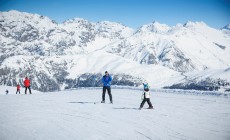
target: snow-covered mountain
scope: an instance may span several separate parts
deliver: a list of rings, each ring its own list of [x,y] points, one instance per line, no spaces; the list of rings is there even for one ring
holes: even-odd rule
[[[224,70],[230,68],[230,37],[227,31],[227,26],[219,30],[210,27],[202,22],[188,22],[184,25],[180,24],[172,27],[156,22],[151,23],[141,26],[139,29],[135,30],[121,24],[107,21],[96,22],[91,22],[84,19],[78,18],[71,19],[59,24],[47,17],[13,10],[8,12],[0,12],[0,84],[13,86],[17,83],[22,84],[23,78],[28,75],[32,81],[32,87],[41,91],[50,91],[83,86],[101,86],[100,78],[106,69],[114,76],[114,84],[119,85],[140,86],[143,80],[147,80],[153,88],[169,87],[179,83],[185,79],[189,79],[190,75],[186,74],[194,72],[204,74],[203,70],[207,71],[211,70],[220,69]],[[223,80],[230,76],[227,75],[220,78]],[[230,82],[228,78],[226,82]]]
[[[230,24],[228,24],[222,28],[220,29],[225,30],[230,30]]]
[[[221,29],[222,32],[230,36],[230,24],[228,24],[223,27]]]
[[[228,68],[230,65],[230,37],[225,35],[221,31],[208,27],[205,23],[201,22],[188,22],[183,25],[179,25],[172,27],[156,22],[154,22],[143,26],[139,29],[130,37],[126,39],[108,45],[107,52],[114,53],[126,58],[136,61],[140,63],[153,64],[159,64],[180,72],[186,72],[195,70],[199,70],[221,68]]]
[[[226,69],[219,69],[212,70],[214,69],[210,69],[203,71],[196,71],[190,72],[183,74],[186,77],[180,81],[179,81],[171,86],[170,86],[166,88],[181,89],[187,89],[206,90],[213,90],[226,91],[230,91],[230,72],[230,68]]]
[[[46,17],[35,14],[22,13],[17,11],[10,11],[8,12],[1,12],[0,16],[1,30],[1,44],[6,47],[21,46],[14,52],[23,53],[22,50],[30,54],[34,53],[40,55],[44,56],[55,54],[53,55],[58,55],[75,54],[84,53],[86,48],[89,47],[93,49],[99,46],[99,47],[112,42],[130,36],[134,30],[120,24],[105,21],[105,22],[92,23],[86,20],[77,18],[76,19],[68,20],[61,24],[57,24],[53,21]],[[100,44],[97,43],[100,42]],[[52,54],[49,53],[52,52]]]

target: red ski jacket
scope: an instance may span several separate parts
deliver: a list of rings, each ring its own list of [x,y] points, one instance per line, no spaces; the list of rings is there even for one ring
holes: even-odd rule
[[[24,84],[25,87],[29,87],[30,85],[30,80],[29,79],[25,79]]]
[[[20,85],[17,85],[17,90],[20,90]]]

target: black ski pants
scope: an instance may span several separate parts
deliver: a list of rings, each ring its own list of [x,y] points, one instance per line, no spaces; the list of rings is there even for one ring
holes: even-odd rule
[[[150,98],[144,98],[140,106],[140,108],[143,108],[144,105],[146,101],[147,101],[147,102],[149,106],[149,107],[153,107],[151,101],[150,103]]]
[[[111,90],[110,86],[103,86],[103,92],[102,97],[102,101],[105,101],[105,96],[106,90],[107,90],[111,103],[112,101],[112,97]]]
[[[27,94],[27,89],[29,89],[30,95],[31,93],[32,95],[30,86],[26,87],[25,88],[25,94]]]
[[[16,94],[19,92],[20,95],[20,89],[17,89]]]

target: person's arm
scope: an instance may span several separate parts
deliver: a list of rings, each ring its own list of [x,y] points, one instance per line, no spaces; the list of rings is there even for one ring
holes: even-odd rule
[[[143,100],[145,95],[145,92],[143,92],[141,96],[141,100]]]
[[[112,77],[110,75],[108,83],[109,81],[109,84],[112,80]]]

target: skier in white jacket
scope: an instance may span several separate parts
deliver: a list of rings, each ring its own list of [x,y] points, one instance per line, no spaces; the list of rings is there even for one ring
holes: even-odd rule
[[[146,101],[147,101],[148,105],[149,105],[148,109],[153,109],[152,102],[151,104],[150,98],[150,94],[149,87],[147,82],[145,82],[144,84],[143,82],[144,90],[144,91],[142,95],[142,101],[139,109],[141,110],[143,107]]]

